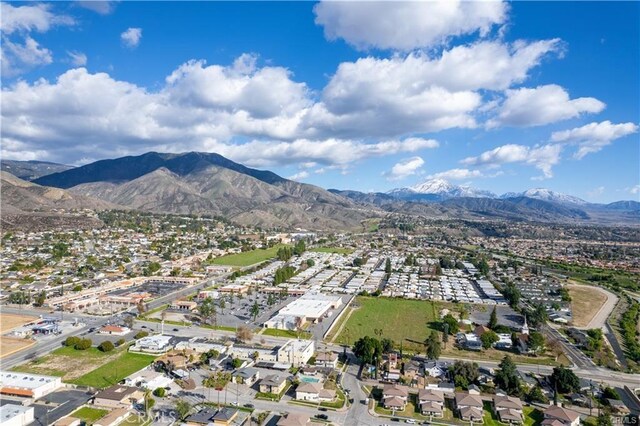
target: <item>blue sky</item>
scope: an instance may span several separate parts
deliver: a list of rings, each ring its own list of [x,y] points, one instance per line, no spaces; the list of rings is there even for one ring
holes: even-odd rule
[[[216,2],[122,2],[2,3],[2,158],[46,160],[74,164],[150,151],[216,151],[236,161],[327,188],[385,191],[437,178],[501,193],[542,186],[598,202],[640,198],[640,146],[638,132],[640,81],[640,2],[416,2],[412,3]]]

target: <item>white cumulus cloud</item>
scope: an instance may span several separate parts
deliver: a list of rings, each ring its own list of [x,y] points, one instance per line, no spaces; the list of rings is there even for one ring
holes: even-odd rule
[[[309,172],[307,171],[301,171],[297,173],[288,177],[288,179],[297,181],[302,180],[308,177],[309,176]]]
[[[416,174],[424,164],[424,160],[420,156],[416,156],[403,160],[397,163],[392,167],[390,171],[386,172],[387,179],[392,181],[404,179],[408,177]]]
[[[487,127],[512,126],[520,127],[537,126],[548,124],[577,117],[585,113],[599,113],[607,106],[603,102],[591,97],[584,97],[571,99],[567,91],[560,86],[551,84],[532,88],[521,88],[506,91],[506,99],[498,108],[498,115],[487,122]]]
[[[326,38],[330,40],[341,38],[351,45],[359,49],[376,48],[384,49],[409,50],[440,45],[446,42],[452,37],[478,33],[483,36],[489,33],[493,26],[506,21],[508,9],[507,3],[500,1],[477,1],[441,0],[439,1],[322,1],[315,6],[316,24],[323,26]]]
[[[75,21],[68,15],[56,14],[51,11],[52,6],[48,4],[40,4],[16,6],[0,1],[0,35],[1,39],[0,50],[1,69],[3,77],[12,77],[30,70],[36,67],[50,64],[53,60],[52,52],[38,43],[31,35],[32,32],[44,33],[56,26],[67,26],[74,25]]]
[[[503,164],[514,163],[520,163],[530,165],[540,170],[543,174],[540,178],[549,178],[553,176],[552,168],[560,162],[560,155],[562,150],[562,146],[553,144],[531,147],[523,145],[511,144],[507,144],[482,153],[478,156],[465,158],[461,162],[463,165],[476,166],[497,167]]]
[[[428,179],[442,179],[447,181],[456,180],[464,180],[476,178],[485,177],[485,175],[479,170],[474,170],[463,168],[456,168],[445,171],[436,173],[428,176]]]
[[[142,28],[131,27],[121,33],[121,39],[125,45],[130,48],[134,48],[138,46],[142,38]]]
[[[613,124],[608,120],[601,122],[593,122],[584,126],[567,130],[554,132],[551,136],[551,141],[558,142],[577,144],[578,149],[573,156],[577,159],[582,159],[586,154],[598,152],[609,145],[615,140],[638,132],[638,125],[630,122],[626,123]]]

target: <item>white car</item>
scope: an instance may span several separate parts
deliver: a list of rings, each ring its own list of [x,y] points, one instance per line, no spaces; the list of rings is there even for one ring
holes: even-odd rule
[[[405,423],[410,424],[416,424],[416,421],[412,419],[407,419],[406,421],[405,419]]]

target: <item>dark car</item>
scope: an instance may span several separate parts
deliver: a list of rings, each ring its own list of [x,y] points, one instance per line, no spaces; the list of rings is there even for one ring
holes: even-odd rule
[[[246,408],[254,408],[254,405],[250,403],[249,403],[242,405]]]
[[[177,328],[173,328],[174,333],[175,332],[179,331],[179,329]]]
[[[318,410],[320,411],[324,411],[324,412],[328,411],[327,408],[321,407],[319,407]]]
[[[316,414],[315,417],[322,420],[327,420],[328,418],[329,417],[325,414]]]

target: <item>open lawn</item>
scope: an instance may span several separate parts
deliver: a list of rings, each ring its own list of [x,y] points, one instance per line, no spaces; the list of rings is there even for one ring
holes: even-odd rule
[[[607,299],[607,295],[595,287],[587,286],[569,285],[567,287],[572,300],[571,301],[571,305],[573,316],[573,325],[577,327],[587,327],[593,318],[600,310]]]
[[[98,388],[104,388],[117,383],[121,380],[135,372],[151,364],[155,358],[154,356],[125,352],[123,351],[117,358],[70,382],[74,384],[88,386]]]
[[[249,266],[276,257],[278,249],[286,245],[281,244],[267,249],[259,249],[236,254],[229,255],[213,259],[213,264],[241,267]]]
[[[524,426],[536,426],[541,424],[544,418],[543,413],[537,409],[533,407],[523,407],[524,421]]]
[[[264,335],[281,337],[298,338],[299,335],[303,339],[307,339],[311,337],[311,333],[304,331],[299,333],[295,331],[291,330],[286,330],[270,328],[266,328],[261,334]]]
[[[426,339],[438,315],[438,306],[435,302],[403,299],[367,297],[357,297],[353,311],[334,342],[351,345],[358,339],[367,335],[376,337],[376,330],[382,330],[382,337],[391,339],[398,345],[402,340],[404,348],[414,347],[417,351],[423,348],[422,342]]]
[[[106,415],[110,411],[103,409],[99,409],[91,407],[85,407],[80,408],[72,413],[70,416],[78,419],[82,420],[88,424],[92,424]]]
[[[353,253],[354,249],[350,248],[336,247],[319,247],[311,250],[309,251],[325,253],[346,254],[350,254]]]
[[[16,314],[6,313],[0,313],[0,334],[20,326],[36,321],[38,318],[34,316]]]

